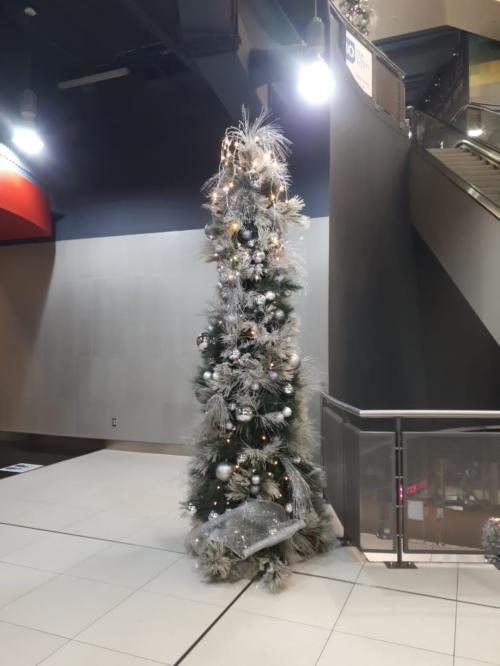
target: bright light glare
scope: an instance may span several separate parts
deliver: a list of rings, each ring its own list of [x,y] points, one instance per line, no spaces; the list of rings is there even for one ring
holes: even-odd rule
[[[30,155],[35,155],[41,152],[44,146],[43,142],[36,131],[33,129],[25,127],[17,127],[14,132],[12,139],[12,142],[23,152]]]
[[[478,127],[474,128],[471,128],[467,130],[467,134],[468,136],[473,138],[481,136],[483,133],[483,129]]]
[[[320,58],[319,59],[303,64],[299,71],[299,76],[297,85],[297,89],[302,96],[311,104],[320,104],[326,102],[331,96],[333,88],[333,77],[330,69],[325,61]]]

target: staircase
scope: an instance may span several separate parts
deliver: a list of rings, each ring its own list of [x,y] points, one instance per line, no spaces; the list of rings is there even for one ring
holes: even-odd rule
[[[470,149],[465,147],[457,147],[453,148],[432,148],[426,149],[449,169],[497,205],[500,206],[500,168],[496,164]]]

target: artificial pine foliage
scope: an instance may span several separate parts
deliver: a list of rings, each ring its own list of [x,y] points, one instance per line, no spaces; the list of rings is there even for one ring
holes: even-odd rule
[[[373,13],[369,0],[343,0],[340,4],[340,10],[344,15],[363,35],[367,36],[370,31]]]
[[[277,126],[262,115],[252,123],[244,112],[243,121],[227,130],[222,145],[219,171],[205,184],[211,220],[206,227],[206,260],[217,264],[218,280],[215,299],[209,310],[207,329],[196,338],[202,360],[195,382],[195,393],[205,412],[196,437],[197,453],[190,467],[190,492],[185,505],[195,524],[206,530],[222,522],[225,511],[252,506],[253,521],[251,530],[259,532],[258,511],[271,508],[283,515],[271,528],[261,527],[268,546],[246,558],[227,546],[219,526],[202,550],[197,550],[200,568],[208,580],[232,580],[259,570],[273,591],[282,588],[289,574],[291,561],[308,557],[330,545],[333,535],[329,510],[323,499],[323,481],[321,472],[310,460],[315,437],[309,422],[305,401],[305,385],[297,343],[298,324],[291,298],[302,285],[300,262],[288,246],[286,236],[289,225],[307,226],[309,220],[302,214],[303,202],[298,196],[289,196],[289,176],[286,161],[289,143]],[[246,547],[251,539],[242,521],[241,543]],[[280,534],[289,534],[293,522],[296,530],[292,537],[280,538]]]

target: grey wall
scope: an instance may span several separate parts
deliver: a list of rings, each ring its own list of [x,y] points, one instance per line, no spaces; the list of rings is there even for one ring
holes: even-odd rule
[[[204,327],[203,312],[216,284],[215,266],[204,264],[198,257],[203,235],[200,230],[119,236],[0,247],[0,430],[158,442],[182,443],[189,441],[189,430],[200,408],[192,398],[191,381],[199,358],[194,339]],[[328,272],[328,219],[314,219],[310,229],[291,236],[304,255],[309,275],[307,294],[299,295],[297,306],[303,322],[301,340],[302,352],[313,356],[319,379],[326,384],[327,372]],[[118,418],[118,427],[112,427],[112,417]]]
[[[336,90],[332,106],[331,149],[331,246],[330,393],[348,403],[367,408],[412,408],[424,403],[425,387],[422,373],[416,284],[408,206],[408,136],[392,123],[388,115],[375,109],[371,99],[361,91],[345,65],[344,56],[334,35],[332,47],[332,59],[335,69]]]

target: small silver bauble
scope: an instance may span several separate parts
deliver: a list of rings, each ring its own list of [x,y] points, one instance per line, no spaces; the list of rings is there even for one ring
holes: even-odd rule
[[[225,429],[228,431],[232,431],[234,428],[234,424],[233,426],[232,422],[228,421],[225,425]]]
[[[204,350],[208,347],[209,339],[208,333],[204,332],[200,334],[199,334],[196,339],[196,343],[199,349],[203,351]]]
[[[257,382],[253,382],[251,386],[251,389],[254,391],[258,391],[260,387],[259,383]]]
[[[252,475],[251,479],[251,483],[254,485],[259,485],[261,482],[261,478],[260,476],[255,474],[256,475]]]
[[[284,289],[284,293],[283,291],[285,297],[290,297],[292,292],[288,289],[286,289],[285,291]]]
[[[278,309],[274,312],[274,315],[275,319],[279,322],[283,322],[285,319],[285,313],[283,310],[279,309]]]
[[[215,511],[211,511],[208,516],[209,521],[210,520],[213,520],[217,518],[219,514]]]
[[[289,418],[292,414],[292,410],[289,406],[285,406],[282,411],[282,413],[285,418]]]
[[[215,474],[217,478],[222,481],[228,481],[231,476],[233,472],[233,468],[231,464],[227,462],[222,462],[217,465]]]
[[[291,395],[293,392],[293,387],[291,383],[288,382],[284,384],[283,388],[283,392],[287,395]]]
[[[285,506],[285,511],[289,514],[291,514],[293,511],[293,505],[291,503],[287,503]]]
[[[219,381],[220,377],[220,373],[217,371],[213,371],[212,374],[212,380],[216,382],[217,381]]]
[[[252,238],[252,231],[248,229],[246,229],[242,231],[242,235],[241,233],[243,239],[248,241],[249,240]]]
[[[250,485],[250,493],[253,495],[257,495],[260,491],[260,486],[256,485],[252,485],[251,487]]]
[[[209,381],[212,377],[212,373],[208,370],[203,373],[203,378],[205,381]]]
[[[271,290],[270,290],[266,292],[265,296],[266,300],[271,301],[273,301],[276,297],[276,293]]]
[[[259,307],[261,307],[265,305],[266,301],[266,296],[263,294],[257,294],[255,297],[255,304]]]
[[[237,360],[240,358],[241,354],[239,350],[240,349],[235,348],[233,349],[232,349],[229,355],[230,360],[236,361]]]
[[[272,370],[268,372],[268,376],[270,380],[275,381],[278,379],[278,374],[276,371]]]
[[[265,254],[262,250],[258,250],[253,253],[253,261],[256,263],[262,263],[265,259]]]
[[[192,514],[196,513],[196,507],[193,503],[189,502],[187,506],[187,511]]]
[[[298,464],[302,463],[300,462],[302,461],[300,456],[296,456],[298,457],[293,458],[293,463]]]
[[[268,238],[270,243],[273,245],[277,245],[279,241],[279,237],[277,233],[271,233]]]
[[[237,412],[236,417],[238,421],[243,422],[250,422],[253,417],[253,411],[252,407],[248,406],[242,406],[237,408]]]
[[[298,369],[301,364],[301,359],[298,353],[293,352],[290,356],[288,360],[288,363],[292,369]]]
[[[255,240],[251,239],[253,240],[249,240],[247,244],[249,246],[247,247],[253,248],[255,245]]]
[[[211,227],[210,229],[210,225],[205,225],[204,231],[206,236],[209,240],[214,240],[215,236],[213,233]]]

